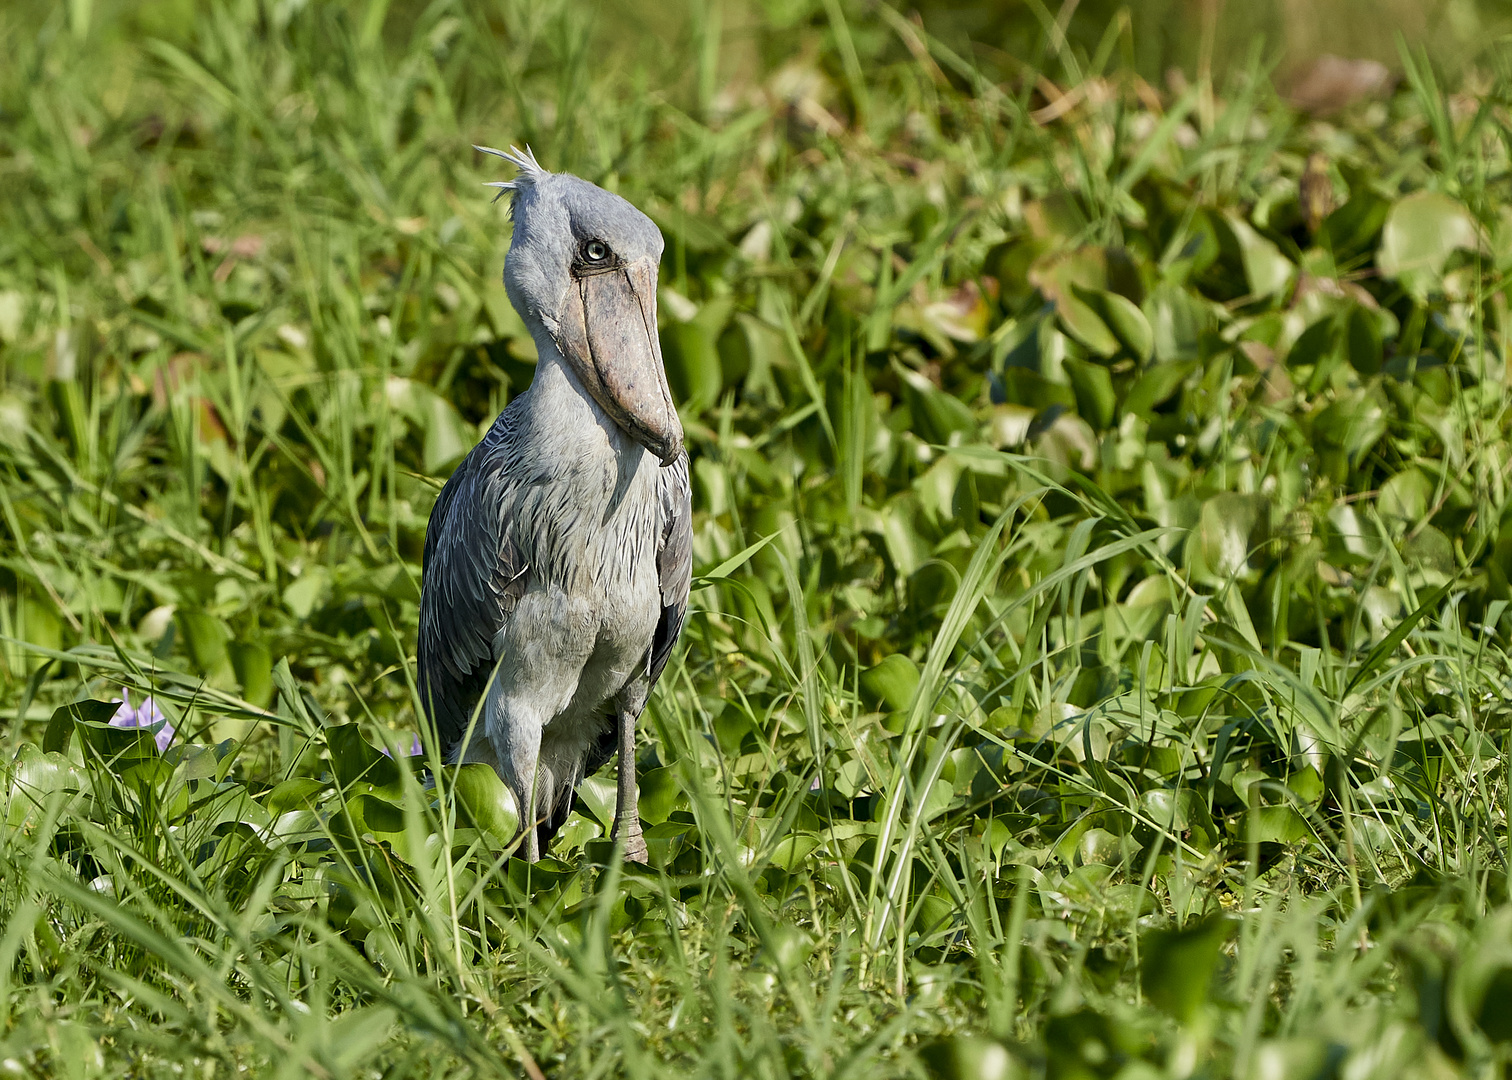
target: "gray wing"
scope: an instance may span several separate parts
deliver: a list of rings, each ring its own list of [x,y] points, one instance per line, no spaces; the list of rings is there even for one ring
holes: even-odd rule
[[[527,566],[509,535],[510,522],[504,518],[509,423],[506,412],[483,441],[470,452],[445,485],[432,510],[426,533],[417,663],[420,696],[436,727],[443,751],[448,753],[464,733],[495,668],[494,641],[525,589]]]
[[[673,463],[660,471],[657,486],[659,519],[661,527],[657,555],[662,609],[648,661],[650,684],[654,687],[667,663],[673,648],[684,626],[691,584],[691,561],[692,519],[688,456],[684,451]]]

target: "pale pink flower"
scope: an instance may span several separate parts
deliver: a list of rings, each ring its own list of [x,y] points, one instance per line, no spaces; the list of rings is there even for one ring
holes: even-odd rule
[[[147,728],[155,731],[155,743],[160,753],[166,751],[176,731],[161,711],[151,696],[146,697],[141,705],[133,709],[129,701],[129,689],[123,687],[120,707],[109,721],[109,725],[122,728]]]
[[[417,733],[413,738],[412,744],[408,756],[413,757],[423,754],[423,747]],[[385,756],[393,757],[390,751],[386,748],[380,748],[380,752]]]

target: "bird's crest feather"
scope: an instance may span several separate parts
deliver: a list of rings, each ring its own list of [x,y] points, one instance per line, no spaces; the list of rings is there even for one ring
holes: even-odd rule
[[[506,191],[517,193],[526,187],[532,187],[552,174],[540,165],[528,144],[523,151],[512,145],[508,151],[503,151],[489,147],[474,145],[475,150],[501,158],[513,165],[519,170],[519,174],[513,181],[502,181],[488,182],[484,185],[499,189],[494,201],[502,197]]]

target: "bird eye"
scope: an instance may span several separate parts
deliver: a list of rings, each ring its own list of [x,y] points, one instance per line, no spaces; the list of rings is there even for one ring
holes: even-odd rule
[[[598,263],[605,261],[609,256],[609,248],[603,241],[595,239],[589,241],[584,245],[583,252],[586,259],[591,262]]]

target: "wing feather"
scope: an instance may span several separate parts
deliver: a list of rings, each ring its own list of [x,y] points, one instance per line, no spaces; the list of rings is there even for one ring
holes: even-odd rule
[[[498,510],[510,501],[499,496],[507,483],[508,411],[483,442],[473,449],[448,480],[432,510],[426,533],[417,659],[419,691],[447,754],[464,734],[494,669],[494,642],[526,587],[528,569],[509,533],[510,523]]]
[[[648,663],[649,682],[654,687],[667,663],[673,648],[684,626],[691,586],[691,559],[692,519],[688,456],[685,452],[659,473],[658,497],[661,528],[657,556],[662,612],[653,640]]]

